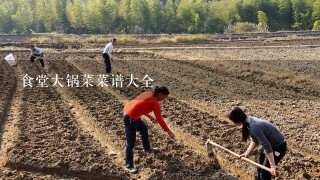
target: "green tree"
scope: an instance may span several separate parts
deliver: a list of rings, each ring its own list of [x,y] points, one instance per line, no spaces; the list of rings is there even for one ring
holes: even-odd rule
[[[278,6],[279,0],[271,0],[267,1],[264,1],[263,6],[257,10],[262,11],[266,14],[266,15],[268,18],[268,29],[272,30],[273,31],[277,30],[279,27],[279,11]]]
[[[164,28],[164,32],[170,33],[175,32],[179,32],[179,31],[176,25],[177,21],[176,12],[177,7],[174,1],[175,0],[168,0],[165,5],[164,10],[164,19],[165,19],[163,27]]]
[[[320,20],[320,0],[315,0],[313,4],[313,8],[312,17],[313,21],[317,21]]]
[[[267,26],[268,19],[267,18],[266,13],[263,12],[263,11],[259,11],[257,12],[258,16],[258,20],[259,24],[261,24],[263,26]]]
[[[318,20],[314,23],[313,30],[320,30],[320,20]]]
[[[266,13],[262,12],[264,11],[259,11],[257,12],[258,16],[258,23],[259,21],[258,26],[258,31],[261,32],[267,32],[268,30],[268,21]]]
[[[182,0],[177,9],[177,17],[178,19],[181,23],[182,28],[184,32],[194,33],[202,31],[201,27],[203,27],[206,17],[207,13],[206,8],[206,3],[202,0],[196,0],[194,3],[193,0]]]
[[[177,17],[179,22],[180,20],[180,26],[183,30],[183,32],[187,32],[188,28],[192,25],[194,19],[194,15],[195,13],[193,9],[193,1],[191,0],[182,0],[180,4],[178,5],[177,10]]]
[[[223,33],[224,27],[225,26],[228,24],[224,23],[222,19],[219,19],[218,13],[215,11],[218,11],[214,8],[215,4],[211,3],[209,3],[207,7],[207,17],[204,23],[205,23],[204,26],[205,27],[204,32],[211,33]]]
[[[151,26],[152,21],[151,18],[151,14],[150,9],[148,5],[148,0],[140,0],[138,1],[142,4],[140,4],[139,8],[141,15],[140,13],[140,17],[142,20],[141,26],[143,27],[144,31],[144,33],[151,33],[151,29],[152,25]],[[159,11],[161,10],[160,8]]]
[[[131,20],[130,25],[131,23],[131,30],[130,28],[131,33],[150,33],[151,25],[151,15],[147,0],[131,0],[130,9]]]
[[[195,4],[194,9],[195,12],[193,17],[194,21],[193,24],[193,28],[195,29],[194,33],[201,33],[205,32],[205,22],[208,17],[208,11],[209,11],[207,7],[207,2],[203,0],[196,0]]]
[[[16,0],[14,1],[6,1],[0,4],[0,15],[1,13],[0,22],[0,30],[4,32],[5,33],[18,33],[16,29],[14,28],[18,25],[15,19],[15,15],[19,8],[19,4]]]
[[[0,32],[6,33],[10,33],[12,30],[13,26],[14,26],[12,22],[13,22],[11,18],[10,14],[7,8],[2,4],[1,6],[0,4]]]
[[[228,1],[214,1],[210,2],[210,5],[209,5],[211,9],[210,12],[214,13],[214,16],[218,19],[222,21],[225,25],[232,24],[234,24],[240,21],[241,19],[241,18],[238,11],[239,11],[239,7],[241,4],[242,3],[237,1],[239,0],[232,0]]]
[[[103,18],[100,7],[102,6],[102,4],[100,0],[91,0],[89,1],[88,1],[84,8],[83,15],[83,21],[85,25],[86,29],[88,29],[90,33],[94,34],[96,33],[100,34],[104,32],[104,27]]]
[[[118,31],[119,31],[123,32],[128,33],[133,23],[132,24],[133,19],[131,15],[131,0],[122,0],[119,5],[118,8],[119,6],[118,12],[119,10],[119,14],[121,14],[121,18],[119,17],[118,19],[122,19],[122,23],[118,25]]]
[[[14,20],[15,28],[13,31],[14,31],[21,34],[22,33],[30,33],[30,29],[32,29],[32,25],[33,19],[29,2],[27,1],[18,0],[21,1],[20,2],[16,12],[12,17],[13,22]]]
[[[85,26],[83,18],[83,14],[84,6],[81,1],[82,0],[68,0],[66,6],[66,15],[72,29],[71,28],[70,32],[79,33],[84,33],[85,31]]]
[[[70,26],[67,16],[66,10],[67,0],[57,0],[56,8],[57,10],[58,18],[59,22],[58,20],[58,26],[60,27],[57,27],[59,32],[68,32],[68,27]]]
[[[316,21],[320,20],[320,0],[54,0],[50,1],[42,0],[1,0],[0,11],[0,31],[6,33],[29,33],[31,29],[36,32],[47,32],[88,33],[198,33],[207,33],[222,32],[225,27],[250,27],[254,24],[259,24],[259,28],[268,26],[271,31],[282,30],[289,30],[294,29],[299,30],[310,29],[316,25]],[[251,22],[241,24],[235,25],[240,22]]]
[[[151,17],[151,32],[154,33],[159,33],[164,32],[164,27],[163,25],[165,20],[164,13],[164,8],[162,3],[158,0],[149,0],[149,4]]]
[[[293,16],[292,5],[290,1],[291,0],[279,0],[278,5],[278,24],[278,28],[276,29],[281,30],[286,29],[290,29],[292,24],[293,24]]]
[[[311,21],[312,7],[312,0],[292,0],[292,8],[293,10],[294,24],[291,26],[295,29],[299,30],[310,29],[312,25]]]
[[[126,27],[125,31],[128,33],[139,33],[144,32],[147,30],[149,31],[151,27],[151,17],[150,11],[147,0],[123,0],[120,4],[120,13],[123,18],[126,22]]]
[[[241,21],[244,22],[250,22],[255,23],[257,22],[257,18],[256,13],[258,11],[257,4],[256,0],[244,0],[241,2],[240,0],[238,8],[238,12],[241,18]]]
[[[36,12],[36,18],[37,16],[39,21],[38,23],[39,27],[38,25],[37,31],[40,32],[51,32],[57,30],[56,28],[59,21],[58,13],[56,8],[57,6],[57,0],[53,0],[49,2],[51,3],[47,3],[47,1],[41,0],[37,1],[36,2],[36,6],[37,8],[33,10]]]
[[[102,20],[104,31],[104,33],[114,33],[116,30],[115,24],[114,24],[116,19],[118,18],[117,5],[115,1],[113,0],[101,0],[101,2],[102,6],[100,10],[101,10]]]

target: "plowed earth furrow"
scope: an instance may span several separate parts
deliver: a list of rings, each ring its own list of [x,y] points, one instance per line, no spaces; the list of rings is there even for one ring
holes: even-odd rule
[[[188,135],[196,139],[198,146],[204,147],[204,143],[210,136],[219,143],[225,143],[225,141],[221,139],[222,136],[226,137],[228,133],[234,132],[236,129],[229,129],[232,127],[226,127],[226,121],[221,121],[215,116],[200,112],[197,110],[178,100],[173,98],[169,98],[164,104],[164,109],[165,117],[170,118],[171,125]],[[87,64],[90,67],[88,71],[91,73],[99,72],[99,69],[101,69],[101,65],[97,65],[96,62],[84,60],[73,60],[72,62],[83,69],[87,69]],[[127,99],[131,99],[143,91],[141,89],[133,88],[126,88],[120,89],[112,88],[115,92],[119,93],[119,95]],[[235,165],[231,163],[230,165],[227,161],[225,168],[230,170],[233,169],[237,169]],[[236,142],[236,138],[232,137],[231,139],[229,138],[226,140],[229,141]],[[237,146],[243,146],[242,144],[238,143]],[[227,159],[223,158],[225,162]],[[185,128],[181,128],[182,125]]]
[[[233,93],[228,94],[215,86],[205,87],[210,81],[210,79],[206,82],[203,70],[191,67],[187,67],[181,64],[176,63],[172,61],[146,61],[126,61],[127,66],[134,70],[138,75],[143,76],[141,72],[148,71],[155,75],[161,75],[158,79],[159,83],[163,84],[169,81],[176,83],[171,84],[171,88],[175,90],[180,97],[187,100],[191,98],[187,96],[193,93],[193,94],[200,103],[201,99],[208,107],[216,106],[214,110],[225,109],[232,106],[233,102],[240,102],[245,106],[249,105],[254,107],[250,112],[256,113],[257,116],[264,117],[273,121],[280,127],[288,127],[285,129],[290,138],[297,144],[302,145],[301,147],[308,150],[309,149],[319,152],[320,151],[319,142],[320,137],[317,135],[320,125],[319,121],[306,116],[307,112],[304,114],[300,112],[296,113],[294,110],[290,111],[277,111],[279,106],[274,108],[270,104],[268,109],[261,112],[254,108],[258,108],[261,109],[267,106],[270,101],[247,99],[242,100],[241,95]],[[234,83],[234,91],[241,91],[241,86],[238,90],[236,86],[241,84],[245,87],[251,87],[255,85],[253,83],[244,81],[237,84],[230,79],[224,80],[218,80],[224,78],[211,75],[215,77],[213,81],[217,82],[222,81],[226,83],[226,87],[232,87]],[[297,100],[297,105],[293,102],[289,100],[285,101],[281,100],[274,101],[279,104],[288,103],[292,103],[292,107],[296,106],[296,109],[303,105],[303,102],[313,102],[310,100]],[[261,89],[257,94],[268,94],[268,92],[263,92]],[[290,94],[285,92],[284,95],[277,93],[281,96],[290,96]],[[192,91],[185,92],[186,86],[190,86],[186,89],[192,89]],[[189,75],[192,74],[192,77],[184,78]],[[198,78],[203,82],[196,82]],[[295,132],[299,129],[299,135]],[[314,136],[309,136],[309,134],[314,134]],[[197,88],[197,92],[193,90]],[[314,113],[319,114],[319,111]],[[287,121],[283,121],[284,118]],[[302,140],[304,144],[301,144]]]
[[[314,48],[249,48],[181,50],[177,49],[173,51],[154,50],[154,52],[120,51],[114,54],[116,59],[112,62],[113,72],[119,72],[127,77],[132,74],[141,79],[147,74],[155,80],[154,85],[167,85],[172,95],[163,102],[164,117],[176,134],[176,141],[166,139],[166,135],[159,126],[147,122],[152,145],[161,149],[160,153],[145,153],[138,139],[135,150],[135,163],[140,170],[139,174],[129,175],[123,172],[125,142],[124,127],[121,117],[124,103],[146,90],[146,88],[126,87],[122,88],[110,87],[96,87],[96,83],[91,87],[66,87],[66,75],[78,75],[91,74],[96,75],[105,73],[102,57],[95,52],[48,52],[46,57],[49,70],[41,71],[37,66],[29,70],[27,61],[22,61],[16,70],[6,67],[4,61],[0,62],[1,81],[0,118],[10,123],[3,125],[2,141],[10,142],[1,146],[1,159],[10,169],[4,167],[0,169],[0,175],[13,179],[22,177],[50,179],[65,178],[86,179],[90,177],[96,179],[124,178],[145,179],[215,179],[235,179],[222,170],[231,172],[242,178],[253,178],[256,168],[217,149],[215,158],[206,158],[205,140],[210,139],[236,152],[245,151],[247,144],[240,142],[241,132],[237,128],[230,126],[223,115],[225,110],[233,106],[240,106],[255,116],[271,120],[285,135],[288,141],[288,152],[280,165],[278,179],[293,179],[307,177],[315,179],[320,178],[319,113],[319,70],[318,52],[314,52]],[[53,79],[49,83],[49,87],[21,88],[14,83],[22,83],[22,78],[26,73],[34,77],[41,74],[46,74],[52,78],[57,74],[64,79],[63,87],[52,87]],[[25,54],[18,54],[17,59],[29,59]],[[108,155],[113,150],[116,156]],[[252,158],[258,157],[256,152]],[[12,170],[18,168],[18,173]]]
[[[9,120],[8,119],[10,112],[11,105],[13,104],[13,98],[15,94],[17,86],[17,81],[16,76],[14,70],[14,68],[10,67],[4,60],[0,61],[0,90],[1,94],[0,99],[0,131],[1,139],[0,160],[0,164],[2,167],[5,163],[6,159],[6,146],[7,148],[6,141],[6,137],[4,134],[6,133],[6,129],[5,127]]]
[[[150,125],[149,132],[152,145],[161,148],[161,153],[151,154],[145,152],[144,153],[139,140],[135,149],[135,157],[136,164],[142,171],[138,176],[132,175],[138,178],[145,177],[159,179],[166,178],[164,179],[177,178],[186,175],[190,179],[194,178],[211,179],[222,178],[233,179],[233,177],[225,174],[218,169],[218,165],[208,158],[200,156],[191,149],[179,142],[176,142],[166,139],[166,136],[159,127],[151,128],[154,126]],[[125,138],[122,119],[123,100],[118,99],[111,94],[96,87],[82,87],[80,88],[70,88],[70,96],[79,101],[81,106],[91,115],[94,122],[100,129],[104,129],[106,134],[113,140],[112,144],[119,149],[125,149]],[[64,77],[68,74],[81,75],[86,72],[79,71],[76,67],[64,60],[60,60],[59,55],[55,55],[56,60],[51,61],[50,65],[55,72]],[[69,59],[69,61],[75,61],[73,58],[73,60]]]
[[[85,179],[118,179],[125,176],[118,167],[112,164],[111,157],[104,153],[99,144],[94,141],[90,134],[86,134],[79,126],[74,116],[69,109],[64,103],[60,96],[55,89],[50,86],[50,82],[47,82],[50,87],[24,87],[22,90],[22,98],[19,117],[16,124],[18,131],[15,135],[17,140],[12,148],[8,152],[6,166],[35,173],[42,173],[52,175],[56,175]],[[30,69],[27,61],[22,61],[19,65],[21,68],[19,78],[27,74],[35,79],[40,74],[45,74],[37,65]],[[24,55],[20,58],[26,58]]]
[[[221,126],[214,130],[203,126],[208,122],[209,126],[213,126],[213,121],[212,119],[204,117],[213,117],[209,114],[206,115],[201,112],[196,111],[193,116],[191,108],[186,108],[187,106],[183,103],[180,102],[182,107],[179,107],[178,102],[174,99],[169,99],[165,104],[166,114],[170,115],[168,119],[174,124],[180,126],[178,127],[182,129],[186,128],[186,131],[196,137],[201,137],[203,143],[206,138],[212,137],[212,132],[217,132],[215,133],[220,134],[219,138],[212,138],[215,140],[223,144],[227,144],[226,141],[232,142],[236,142],[237,137],[233,140],[229,139],[231,137],[222,137],[223,133],[219,133],[219,130],[226,130],[231,128],[226,126],[223,120],[215,120],[220,118],[216,118],[214,121]],[[283,177],[291,177],[292,172],[299,174],[305,173],[309,174],[313,177],[319,176],[319,172],[317,172],[317,167],[320,162],[312,157],[306,157],[295,149],[289,148],[290,150],[284,161],[283,166],[284,170],[283,173]],[[179,91],[179,86],[172,86],[173,82],[178,80],[164,74],[159,73],[159,71],[154,72],[149,69],[144,67],[150,65],[150,64],[143,66],[140,65],[135,62],[125,61],[113,61],[114,69],[121,72],[128,73],[132,73],[137,75],[141,75],[146,73],[150,73],[149,76],[155,75],[155,77],[161,77],[159,78],[154,78],[161,84],[167,83],[170,88],[175,92],[183,93],[183,91]],[[89,66],[92,73],[97,72],[103,72],[103,63],[98,59],[94,62],[91,60],[86,60],[86,58],[78,58],[79,60],[75,62],[83,67]],[[121,90],[121,93],[128,97],[132,97],[141,92],[141,90],[136,90],[132,89],[128,90],[125,89]],[[237,143],[232,145],[233,149],[244,149],[243,145],[240,142],[237,146]],[[292,156],[300,158],[298,162],[291,160]],[[188,122],[184,121],[184,117],[188,117]],[[181,86],[188,90],[190,87]],[[202,92],[197,88],[193,88],[193,89]],[[134,55],[132,59],[137,59]],[[230,105],[234,102],[230,101]],[[217,126],[215,123],[214,125],[216,128]],[[293,168],[298,166],[300,168]],[[181,84],[180,82],[176,84]]]
[[[21,108],[22,94],[22,83],[16,82],[23,79],[20,75],[19,71],[20,67],[11,67],[4,61],[0,61],[1,67],[0,71],[2,74],[0,75],[1,79],[1,99],[6,98],[7,102],[2,105],[6,105],[5,110],[6,111],[2,111],[1,128],[1,141],[0,162],[1,160],[0,169],[0,177],[3,179],[13,180],[18,179],[46,179],[44,180],[66,178],[67,176],[52,175],[39,172],[31,171],[23,171],[15,167],[11,168],[5,167],[5,165],[8,160],[7,152],[14,147],[17,140],[17,136],[16,136],[19,131],[16,127],[17,121],[18,123]]]

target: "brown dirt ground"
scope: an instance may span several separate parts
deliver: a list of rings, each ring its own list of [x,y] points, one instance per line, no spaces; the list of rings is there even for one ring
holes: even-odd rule
[[[154,85],[167,85],[172,94],[162,105],[165,119],[177,136],[176,140],[169,140],[159,126],[148,122],[150,138],[153,145],[161,149],[160,153],[151,154],[144,152],[140,140],[135,147],[135,161],[140,170],[140,174],[130,175],[123,171],[125,139],[121,115],[124,103],[147,89],[132,87],[121,88],[111,87],[97,87],[97,82],[93,83],[93,87],[66,88],[66,83],[62,80],[65,87],[53,86],[54,80],[48,81],[49,87],[45,88],[34,87],[32,88],[22,87],[22,78],[26,73],[33,77],[44,74],[51,78],[57,74],[65,79],[67,75],[82,75],[87,74],[98,75],[104,73],[104,66],[99,50],[89,50],[82,52],[75,50],[56,51],[48,49],[46,58],[47,68],[42,71],[39,66],[28,67],[28,53],[15,53],[19,68],[9,68],[5,61],[0,62],[1,97],[0,101],[1,139],[1,166],[0,176],[6,179],[30,179],[34,178],[45,179],[73,178],[78,179],[103,179],[107,178],[124,179],[234,179],[238,178],[252,179],[256,172],[253,166],[239,160],[217,149],[214,157],[207,157],[205,141],[210,139],[238,153],[245,151],[247,144],[241,142],[239,129],[230,126],[223,113],[233,106],[241,106],[251,115],[270,120],[282,131],[288,142],[288,153],[280,164],[278,179],[298,179],[307,178],[316,179],[320,177],[319,135],[320,115],[319,97],[320,93],[320,73],[319,48],[305,46],[301,47],[259,47],[212,48],[136,49],[128,48],[116,49],[114,55],[115,59],[112,63],[113,72],[119,72],[127,78],[132,74],[141,79],[137,83],[141,85],[143,76],[147,74],[155,80]],[[256,153],[252,157],[253,161],[256,157]],[[2,52],[1,57],[8,52]],[[109,153],[114,152],[115,156]]]

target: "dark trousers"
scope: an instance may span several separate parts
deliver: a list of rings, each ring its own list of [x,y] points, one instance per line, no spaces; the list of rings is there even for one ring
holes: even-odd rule
[[[130,168],[134,167],[134,164],[133,160],[134,158],[133,153],[133,149],[135,145],[136,139],[136,131],[138,131],[140,132],[144,150],[148,151],[150,148],[150,144],[148,136],[148,131],[147,127],[143,122],[141,119],[136,120],[132,120],[129,116],[125,115],[124,114],[123,119],[125,125],[126,141],[126,167]]]
[[[40,56],[40,55],[33,54],[30,58],[30,61],[33,63],[36,58]],[[39,61],[42,67],[44,67],[44,62],[43,58],[40,58]]]
[[[283,143],[283,144],[278,147],[274,147],[271,149],[273,149],[275,164],[277,165],[280,161],[285,155],[286,151],[286,142]],[[271,180],[271,173],[260,168],[258,168],[258,180]],[[262,149],[260,153],[259,163],[265,166],[270,168],[270,164],[268,159],[266,155],[264,153]],[[280,155],[276,155],[279,153],[280,153]]]
[[[110,58],[108,54],[107,53],[103,53],[103,55],[102,55],[104,59],[105,66],[106,70],[106,73],[111,73],[111,67]]]

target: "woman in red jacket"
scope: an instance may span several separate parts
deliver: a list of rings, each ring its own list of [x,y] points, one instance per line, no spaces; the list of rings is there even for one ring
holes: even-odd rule
[[[123,118],[125,126],[126,138],[126,169],[131,173],[136,173],[139,171],[134,167],[133,158],[133,149],[135,145],[136,137],[136,131],[139,131],[141,135],[144,150],[148,152],[153,152],[157,150],[156,148],[152,148],[150,145],[147,126],[145,124],[140,118],[143,115],[149,118],[152,122],[160,124],[164,131],[168,133],[169,137],[173,139],[175,136],[170,130],[164,121],[161,114],[161,109],[159,103],[161,101],[168,97],[170,91],[166,87],[162,86],[163,87],[156,87],[153,92],[151,91],[147,91],[143,93],[125,105],[123,114]],[[154,112],[156,120],[148,113]]]

